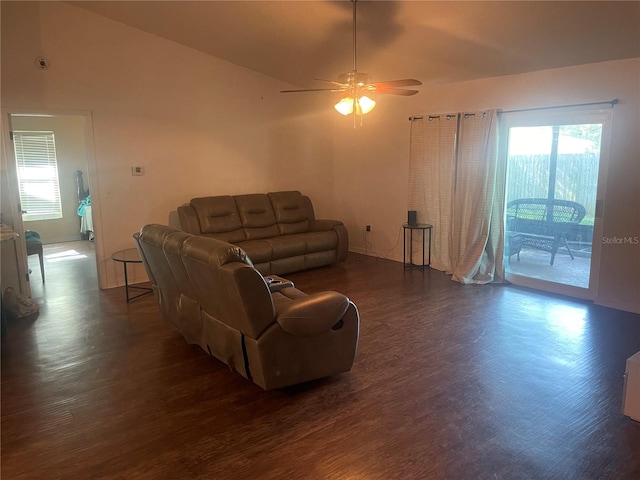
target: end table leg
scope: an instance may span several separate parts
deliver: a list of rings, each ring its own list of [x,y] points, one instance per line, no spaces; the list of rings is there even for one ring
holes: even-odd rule
[[[127,304],[130,301],[129,294],[128,278],[127,267],[127,262],[123,262],[124,273],[125,285],[125,290]]]
[[[403,227],[403,268],[406,268],[406,228]]]

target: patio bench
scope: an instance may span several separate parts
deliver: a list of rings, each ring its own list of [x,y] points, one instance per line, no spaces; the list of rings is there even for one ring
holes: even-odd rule
[[[521,238],[522,245],[537,249],[550,252],[551,256],[550,264],[553,265],[557,251],[561,247],[565,247],[573,260],[573,254],[566,240],[567,234],[581,222],[586,213],[585,207],[576,202],[567,200],[539,198],[524,198],[511,201],[507,205],[507,232],[512,235],[517,233]]]

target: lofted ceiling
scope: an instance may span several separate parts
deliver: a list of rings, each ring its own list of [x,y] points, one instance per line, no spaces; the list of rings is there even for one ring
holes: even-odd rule
[[[459,81],[634,57],[640,57],[640,1],[375,1],[359,0],[357,7],[357,65],[360,72],[372,73],[374,82],[400,78],[417,78],[425,84]],[[348,1],[96,1],[66,2],[81,8],[275,78],[298,87],[323,87],[314,78],[335,80],[339,74],[353,69],[352,3]]]

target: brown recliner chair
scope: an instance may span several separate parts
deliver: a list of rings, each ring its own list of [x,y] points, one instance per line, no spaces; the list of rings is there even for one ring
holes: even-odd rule
[[[182,333],[189,342],[199,344],[203,349],[266,390],[283,387],[349,371],[354,361],[359,333],[359,315],[356,306],[344,295],[331,291],[307,295],[280,278],[278,292],[254,267],[242,249],[220,240],[187,234],[162,225],[146,225],[134,236],[158,300],[163,316]]]

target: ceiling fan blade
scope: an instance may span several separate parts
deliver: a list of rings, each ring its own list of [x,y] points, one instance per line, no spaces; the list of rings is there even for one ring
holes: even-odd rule
[[[420,92],[416,90],[407,90],[395,88],[376,88],[375,93],[381,94],[398,95],[407,96],[411,96],[416,94]]]
[[[372,84],[378,88],[395,87],[415,86],[419,86],[423,84],[419,80],[411,79],[401,79],[399,80],[392,80],[390,81],[376,82]]]
[[[322,88],[318,89],[308,89],[288,90],[284,90],[279,92],[282,93],[290,93],[309,92],[320,91],[337,92],[341,92],[345,91],[343,89],[327,88]]]
[[[328,83],[339,86],[342,88],[347,88],[348,86],[348,84],[340,82],[329,80],[322,79],[316,78],[314,80]]]

